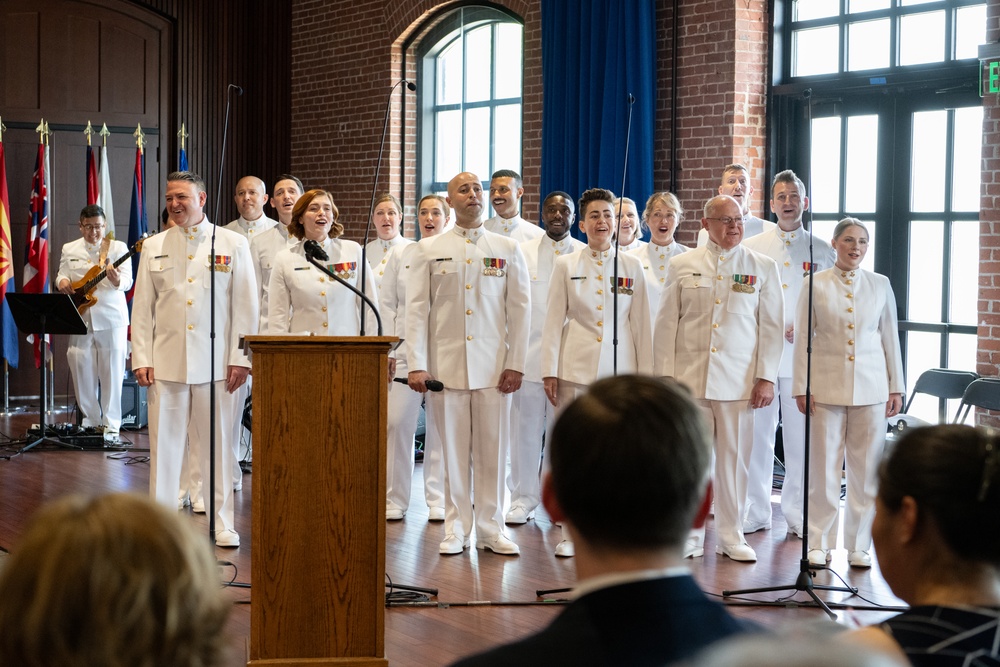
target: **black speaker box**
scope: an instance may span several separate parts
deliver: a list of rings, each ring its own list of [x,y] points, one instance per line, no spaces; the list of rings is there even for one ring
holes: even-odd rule
[[[134,377],[128,377],[123,382],[121,398],[122,417],[121,428],[136,430],[146,427],[148,423],[147,394],[147,388],[140,386]]]

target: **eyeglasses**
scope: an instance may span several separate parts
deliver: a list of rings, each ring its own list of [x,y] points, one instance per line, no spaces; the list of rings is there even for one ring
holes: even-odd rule
[[[92,231],[98,231],[104,228],[105,225],[85,225],[81,224],[80,227],[85,230]]]
[[[735,224],[741,226],[745,223],[742,218],[725,217],[707,217],[706,220],[712,220],[717,221],[722,223],[726,226],[730,226]]]

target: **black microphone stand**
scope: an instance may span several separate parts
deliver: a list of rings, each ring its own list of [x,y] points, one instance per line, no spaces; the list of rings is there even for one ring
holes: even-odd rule
[[[833,620],[837,620],[837,616],[830,607],[845,608],[852,605],[828,603],[818,597],[814,590],[822,590],[858,594],[858,588],[813,584],[814,570],[830,569],[829,565],[816,566],[808,562],[809,542],[809,497],[811,433],[811,379],[813,308],[813,279],[815,272],[814,251],[811,210],[808,210],[809,252],[809,272],[807,284],[808,314],[806,332],[795,331],[796,336],[806,335],[807,350],[804,428],[803,485],[803,530],[799,573],[794,583],[789,585],[746,589],[722,592],[723,597],[747,594],[793,590],[805,592],[812,600],[815,606],[820,608]],[[812,113],[811,89],[808,89],[802,94],[807,103],[807,123],[810,148]],[[807,193],[811,191],[811,168],[807,176]],[[776,603],[786,607],[788,603]],[[763,605],[772,604],[763,601]]]
[[[613,266],[613,375],[617,376],[618,368],[618,348],[619,342],[618,338],[619,320],[618,306],[619,292],[619,266],[620,228],[627,171],[627,164],[629,152],[633,105],[636,98],[629,92],[627,98],[628,110],[625,148],[622,175],[622,184],[616,223]]]
[[[392,95],[400,84],[405,83],[408,90],[412,92],[416,90],[416,85],[402,78],[392,86],[388,94],[383,124],[383,129],[373,182],[372,194],[362,247],[362,252],[360,274],[360,283],[363,289],[366,282],[367,268],[367,246],[369,242],[379,175],[391,106]],[[361,317],[360,335],[365,336],[364,318]],[[381,336],[381,326],[378,334]]]

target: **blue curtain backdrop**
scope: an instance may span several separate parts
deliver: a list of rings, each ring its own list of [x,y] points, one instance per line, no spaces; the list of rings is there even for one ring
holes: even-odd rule
[[[655,24],[655,0],[542,0],[543,131],[541,181],[541,197],[554,190],[565,190],[577,200],[584,189],[601,186],[621,195],[628,115],[628,94],[634,95],[625,195],[635,200],[641,215],[646,199],[653,191],[653,136],[656,95]],[[579,235],[578,224],[573,229],[574,235]]]

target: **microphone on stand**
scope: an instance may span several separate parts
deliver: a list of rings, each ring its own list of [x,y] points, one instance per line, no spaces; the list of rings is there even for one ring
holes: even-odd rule
[[[382,337],[382,321],[377,307],[363,292],[318,262],[329,260],[329,256],[319,243],[313,240],[306,240],[303,245],[306,259],[323,273],[346,287],[362,299],[371,309],[375,315],[377,326],[377,335]],[[364,329],[364,318],[362,313],[360,319],[360,326],[362,334]],[[367,260],[362,259],[362,265]]]
[[[369,213],[366,225],[364,239],[362,245],[362,257],[360,275],[360,284],[364,287],[367,270],[367,246],[369,241],[379,176],[380,168],[386,136],[391,105],[392,95],[399,86],[405,83],[408,90],[412,92],[416,91],[416,85],[405,79],[401,79],[392,86],[387,97],[382,134],[373,183]],[[361,318],[360,335],[365,335],[364,326],[364,318]]]

